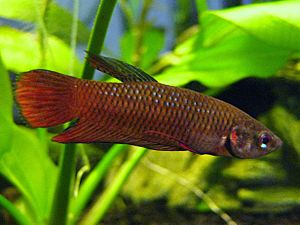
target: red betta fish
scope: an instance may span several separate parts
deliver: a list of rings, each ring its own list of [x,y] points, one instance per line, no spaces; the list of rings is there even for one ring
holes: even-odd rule
[[[118,60],[89,53],[88,58],[92,66],[99,70],[109,74],[123,82],[119,83],[100,82],[80,79],[46,70],[33,70],[20,75],[16,84],[15,98],[25,119],[31,127],[52,127],[73,120],[74,124],[51,140],[62,143],[91,143],[96,142],[123,143],[145,147],[158,150],[186,150],[199,154],[207,154],[225,156],[233,156],[241,158],[254,158],[268,154],[281,146],[282,141],[262,124],[237,108],[216,98],[210,97],[191,90],[161,84],[142,70]]]

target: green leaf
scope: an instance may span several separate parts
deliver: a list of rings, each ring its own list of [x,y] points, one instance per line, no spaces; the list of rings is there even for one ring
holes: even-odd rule
[[[35,2],[31,0],[12,0],[10,1],[0,0],[1,9],[0,12],[0,16],[5,18],[19,20],[19,21],[28,22],[34,22],[36,19]]]
[[[1,55],[1,51],[0,53],[0,88],[1,92],[0,105],[0,125],[1,123],[0,130],[0,150],[6,147],[9,147],[10,143],[9,138],[11,136],[12,130],[11,128],[13,124],[13,122],[12,117],[13,119],[12,110],[12,96],[8,73],[6,71],[2,63]]]
[[[173,85],[183,85],[193,80],[197,80],[205,85],[209,87],[223,87],[244,78],[251,76],[265,78],[272,76],[285,64],[292,54],[299,52],[300,41],[299,12],[300,2],[292,1],[279,2],[239,7],[225,10],[205,12],[200,20],[201,27],[201,31],[179,46],[175,50],[173,53],[163,59],[174,65],[156,77],[159,81]]]
[[[254,205],[253,209],[259,212],[266,211],[270,212],[271,211],[285,211],[288,209],[292,209],[300,205],[300,189],[296,187],[267,187],[253,190],[245,189],[239,189],[238,196],[240,199],[249,203],[250,201]]]
[[[5,18],[17,20],[23,22],[27,22],[37,24],[38,22],[37,10],[41,10],[42,16],[45,9],[45,23],[47,31],[50,34],[58,37],[68,43],[70,42],[71,35],[72,15],[69,11],[63,8],[53,1],[40,1],[42,4],[38,5],[39,1],[27,0],[12,0],[10,1],[0,0],[1,9],[0,12],[0,16]],[[77,41],[81,43],[87,43],[89,35],[89,29],[85,24],[78,20],[78,30]]]
[[[68,43],[69,43],[71,38],[72,20],[72,14],[68,11],[52,1],[51,0],[47,13],[46,11],[45,22],[47,30],[50,34],[58,37]],[[88,28],[83,22],[79,21],[78,20],[78,25],[77,42],[80,43],[87,43],[88,41],[89,36],[90,32]]]
[[[157,58],[164,45],[164,33],[163,31],[156,28],[152,28],[146,30],[145,34],[143,34],[141,47],[142,49],[142,55],[141,60],[139,64],[139,67],[143,69],[148,69]],[[135,36],[134,31],[131,30],[124,34],[124,35],[121,39],[120,43],[121,53],[121,58],[126,62],[131,64],[134,62],[132,61],[135,51],[136,51],[137,41]]]
[[[212,22],[220,20],[232,24],[235,28],[243,30],[254,37],[259,39],[264,42],[279,47],[283,47],[295,51],[295,50],[300,51],[300,15],[299,11],[300,3],[299,1],[279,1],[276,2],[247,6],[220,11],[212,11],[206,14],[207,17],[213,17]]]
[[[24,196],[28,203],[34,217],[33,219],[39,224],[44,224],[41,222],[46,219],[49,214],[51,201],[53,194],[55,181],[57,172],[55,166],[47,155],[45,149],[43,149],[42,144],[36,136],[27,129],[15,126],[14,126],[10,136],[7,135],[4,139],[9,145],[0,149],[0,173],[8,179],[11,183],[15,185]]]
[[[41,55],[39,49],[39,42],[34,34],[17,30],[13,28],[7,27],[0,27],[0,48],[2,53],[3,61],[7,68],[7,69],[12,70],[17,72],[26,71],[40,67]],[[46,44],[45,49],[46,49],[45,56],[46,63],[44,69],[54,70],[63,73],[69,73],[69,63],[71,57],[77,57],[72,54],[71,49],[61,40],[53,36],[49,36],[46,40]],[[81,66],[78,58],[75,61],[75,74],[79,74]]]
[[[28,225],[32,224],[28,219],[28,218],[23,215],[15,206],[15,205],[5,198],[4,196],[0,195],[0,206],[2,206],[12,217],[19,225]]]
[[[274,163],[274,161],[269,161],[257,159],[250,160],[233,160],[232,164],[227,168],[222,171],[222,173],[226,179],[231,180],[236,180],[240,184],[252,185],[252,186],[265,184],[268,183],[283,183],[286,176],[285,172],[280,164]]]
[[[152,170],[148,165],[149,161],[154,163],[185,178],[201,188],[207,188],[208,184],[206,178],[208,174],[210,174],[214,167],[214,164],[218,158],[208,155],[198,156],[193,155],[188,152],[175,151],[170,154],[169,152],[157,151],[150,151],[141,162],[131,176],[123,189],[123,193],[126,197],[130,197],[135,203],[148,202],[162,198],[166,199],[168,205],[179,207],[181,206],[188,207],[194,207],[196,202],[198,201],[198,197],[192,194],[189,189],[184,188],[173,179],[167,175],[160,174]],[[115,176],[115,171],[112,170],[111,174],[112,178]],[[120,165],[116,164],[114,168],[118,168]]]
[[[47,155],[45,149],[43,149],[42,144],[36,136],[29,129],[16,126],[12,120],[12,95],[10,86],[9,77],[4,68],[0,59],[0,86],[1,90],[0,111],[0,173],[19,189],[26,199],[35,218],[33,218],[36,224],[42,224],[49,212],[50,201],[53,194],[53,188],[55,181],[56,173],[56,169],[54,165]]]
[[[121,38],[120,41],[121,59],[126,62],[130,64],[134,63],[133,62],[133,57],[132,57],[134,54],[136,46],[136,42],[134,36],[133,31],[130,30],[124,34]]]
[[[252,38],[240,31],[236,31],[231,37],[230,39],[224,40],[222,44],[209,48],[199,48],[199,50],[182,57],[182,61],[156,77],[160,82],[172,85],[183,85],[192,80],[197,80],[209,87],[221,87],[226,86],[240,79],[250,76],[263,77],[267,77],[271,76],[284,65],[290,53],[288,50],[270,46],[269,45]]]
[[[272,130],[276,130],[279,136],[282,137],[287,146],[286,147],[290,150],[288,151],[293,151],[295,155],[292,157],[288,163],[291,168],[292,162],[299,167],[300,149],[300,142],[299,140],[300,132],[299,107],[293,114],[286,109],[281,106],[275,106],[264,118],[264,124],[267,124],[267,126],[272,128]],[[299,101],[298,99],[294,99],[290,96],[283,95],[283,99],[287,99],[288,102],[296,101],[296,105]]]
[[[3,116],[6,116],[8,120],[10,120],[12,123],[12,98],[11,87],[8,74],[6,71],[2,62],[1,51],[0,54],[0,88],[1,92],[0,105],[0,112],[3,113]]]
[[[143,57],[141,57],[141,60],[140,67],[145,69],[149,68],[158,57],[158,56],[164,45],[164,34],[163,30],[153,28],[148,30],[147,31],[144,35],[143,46]]]

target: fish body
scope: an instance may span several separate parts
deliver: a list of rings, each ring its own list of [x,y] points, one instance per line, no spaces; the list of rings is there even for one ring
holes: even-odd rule
[[[53,141],[64,143],[89,143],[98,142],[121,143],[136,145],[158,150],[187,150],[195,153],[228,156],[235,156],[241,158],[255,158],[266,154],[280,147],[282,141],[262,124],[244,112],[229,104],[217,99],[191,90],[165,85],[157,82],[139,69],[127,76],[135,67],[121,62],[121,67],[111,67],[110,63],[116,64],[108,58],[104,58],[109,63],[103,64],[103,58],[92,56],[90,60],[92,65],[101,70],[112,74],[124,83],[117,83],[99,82],[74,78],[51,71],[41,70],[35,70],[27,72],[21,75],[17,83],[15,96],[22,114],[31,127],[48,127],[58,125],[72,120],[76,120],[75,124],[60,134],[54,137]]]

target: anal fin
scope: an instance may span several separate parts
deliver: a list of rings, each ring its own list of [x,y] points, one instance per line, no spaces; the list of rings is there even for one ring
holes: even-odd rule
[[[144,132],[143,136],[138,138],[129,134],[121,129],[114,129],[113,123],[109,130],[108,127],[102,124],[96,123],[87,119],[80,119],[68,128],[63,132],[58,135],[53,137],[52,140],[57,142],[64,143],[92,143],[96,142],[111,143],[117,143],[130,144],[145,147],[151,149],[161,150],[168,151],[182,151],[187,150],[192,152],[197,154],[197,152],[186,144],[167,134],[151,130]]]
[[[116,129],[108,129],[107,126],[101,125],[103,124],[95,123],[94,121],[90,121],[86,119],[81,119],[68,128],[63,132],[52,138],[52,140],[57,142],[64,143],[81,143],[104,142],[119,142],[116,140],[119,140],[124,139],[124,135],[122,135],[121,131]]]
[[[194,153],[196,153],[198,152],[180,140],[170,135],[166,134],[162,132],[151,130],[147,130],[149,131],[145,131],[144,136],[145,134],[145,139],[152,142],[162,146],[170,146],[168,147],[172,150],[176,149],[177,150],[187,150]]]

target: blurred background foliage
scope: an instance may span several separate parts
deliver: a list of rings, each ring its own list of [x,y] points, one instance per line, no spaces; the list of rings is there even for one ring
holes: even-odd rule
[[[69,224],[75,223],[82,214],[76,214],[76,201],[81,179],[86,180],[99,169],[101,176],[98,181],[94,181],[93,199],[115,186],[121,171],[127,171],[126,177],[119,184],[121,191],[105,219],[106,223],[116,223],[121,218],[124,224],[159,223],[201,223],[199,217],[191,218],[194,213],[205,219],[204,213],[214,212],[205,223],[222,223],[221,218],[230,224],[254,221],[262,214],[266,224],[269,214],[278,221],[290,223],[300,219],[298,215],[300,206],[300,78],[300,26],[299,1],[204,1],[170,0],[166,1],[142,0],[119,0],[111,21],[104,47],[104,53],[135,65],[152,74],[162,83],[190,88],[217,97],[233,104],[260,120],[281,137],[285,143],[282,149],[260,159],[244,160],[192,154],[188,152],[168,152],[150,151],[142,158],[133,156],[139,150],[130,146],[120,147],[100,144],[78,145],[77,176],[72,192],[69,216]],[[15,115],[16,124],[13,120],[13,99],[9,79],[18,73],[32,69],[43,68],[76,76],[82,72],[84,54],[99,1],[76,1],[0,0],[0,142],[0,188],[2,207],[9,199],[19,211],[10,210],[7,206],[0,219],[10,222],[7,211],[23,215],[23,224],[47,224],[57,177],[59,156],[63,146],[51,142],[50,137],[61,128],[50,129],[48,133],[43,129],[33,130],[23,126],[20,117]],[[110,77],[97,73],[94,79],[111,81]],[[89,204],[83,213],[93,209],[93,204]],[[130,160],[135,160],[131,167],[125,167]],[[234,215],[232,220],[223,210]],[[256,215],[249,218],[244,215]],[[110,156],[110,161],[103,163]]]

